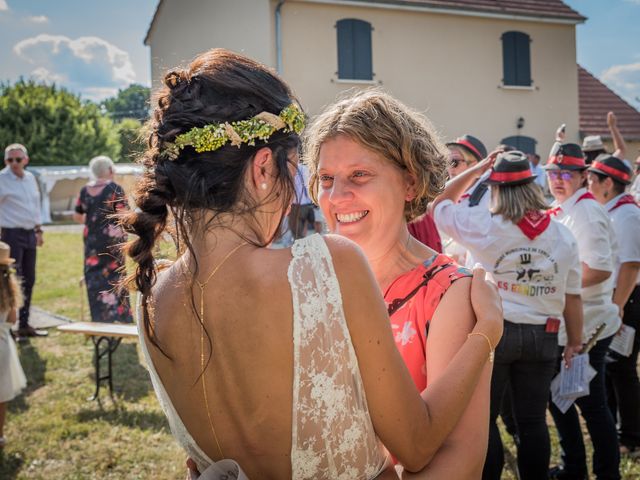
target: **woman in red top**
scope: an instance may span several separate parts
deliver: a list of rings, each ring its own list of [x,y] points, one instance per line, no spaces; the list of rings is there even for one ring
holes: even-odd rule
[[[310,172],[310,193],[318,202],[326,218],[329,230],[356,242],[365,253],[390,310],[391,326],[398,347],[418,389],[428,388],[430,392],[447,389],[447,383],[473,368],[471,359],[460,350],[465,343],[474,342],[474,346],[493,350],[497,339],[474,329],[475,317],[470,301],[470,273],[412,237],[406,223],[425,213],[427,204],[442,190],[446,177],[446,148],[439,142],[427,120],[388,95],[377,91],[365,91],[328,107],[309,129],[305,153]],[[491,366],[488,361],[481,373],[473,378],[473,393],[461,417],[451,419],[455,427],[420,475],[430,478],[480,478],[487,446]]]

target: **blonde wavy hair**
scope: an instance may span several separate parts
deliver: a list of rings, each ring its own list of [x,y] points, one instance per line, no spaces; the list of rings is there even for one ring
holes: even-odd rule
[[[5,265],[0,265],[0,312],[5,312],[19,308],[23,305],[23,301],[21,287],[12,267]]]
[[[533,182],[517,185],[496,185],[492,186],[492,197],[490,205],[490,212],[495,215],[502,215],[505,219],[517,224],[529,211],[543,211],[550,208],[544,197],[543,191],[539,185]]]
[[[319,186],[318,167],[320,149],[325,142],[338,136],[344,135],[357,142],[365,148],[377,153],[400,168],[409,172],[416,180],[416,197],[410,201],[406,201],[404,212],[406,221],[410,221],[425,213],[428,203],[442,192],[447,177],[448,151],[439,138],[430,122],[426,117],[403,104],[388,94],[377,89],[367,89],[348,96],[329,106],[315,118],[312,124],[306,131],[304,140],[303,161],[308,166],[310,175],[309,192],[313,200],[317,204]]]

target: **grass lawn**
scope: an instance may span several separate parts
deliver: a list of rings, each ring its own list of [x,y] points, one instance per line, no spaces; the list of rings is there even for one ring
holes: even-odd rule
[[[25,393],[10,403],[5,433],[9,442],[0,456],[0,479],[164,479],[183,479],[185,455],[173,439],[158,404],[146,371],[141,365],[136,343],[130,340],[120,346],[114,355],[116,402],[114,406],[103,391],[103,405],[86,400],[93,392],[92,343],[77,335],[59,333],[53,328],[49,337],[36,339],[19,345],[21,361],[29,382]],[[82,243],[80,234],[47,232],[45,246],[39,251],[37,280],[33,302],[37,307],[78,320],[81,316],[81,297],[79,281],[82,276]],[[509,452],[503,479],[515,480],[514,445],[506,433],[503,437]],[[623,479],[640,479],[640,463],[624,457],[621,466]],[[555,429],[551,427],[553,447],[552,464],[558,463],[559,451]]]
[[[147,372],[140,364],[136,343],[128,339],[114,354],[116,405],[112,404],[104,389],[102,406],[86,399],[93,394],[93,344],[82,336],[60,333],[52,328],[49,337],[35,339],[19,345],[21,361],[29,382],[25,393],[10,403],[5,432],[9,442],[0,456],[0,479],[185,479],[184,454],[173,439],[156,399]],[[80,320],[80,290],[78,282],[82,275],[82,259],[83,253],[81,235],[74,233],[47,233],[45,246],[39,251],[37,281],[34,294],[33,304],[46,310]]]

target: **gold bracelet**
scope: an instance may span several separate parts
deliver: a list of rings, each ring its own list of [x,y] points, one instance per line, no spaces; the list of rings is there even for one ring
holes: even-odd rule
[[[490,351],[489,356],[489,362],[492,363],[494,362],[495,352],[495,350],[491,343],[489,337],[485,334],[481,332],[473,332],[468,334],[468,338],[469,338],[474,335],[482,336],[486,339],[489,346]]]

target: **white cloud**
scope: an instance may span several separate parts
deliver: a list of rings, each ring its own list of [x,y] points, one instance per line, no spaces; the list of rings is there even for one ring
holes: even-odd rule
[[[9,9],[8,5],[7,4],[6,0],[0,0],[0,11],[8,11]]]
[[[42,34],[20,41],[13,48],[14,53],[34,66],[32,76],[45,80],[54,81],[74,91],[78,91],[87,97],[98,100],[117,92],[117,88],[124,88],[135,81],[135,72],[129,54],[103,39],[96,37],[81,37],[73,39],[60,35]]]
[[[630,104],[637,108],[640,96],[640,62],[628,64],[615,65],[604,71],[601,76],[601,80],[609,86],[621,96]]]
[[[49,21],[48,17],[47,17],[43,15],[38,15],[40,16],[33,16],[27,17],[27,21],[31,23],[41,24],[48,23]]]

